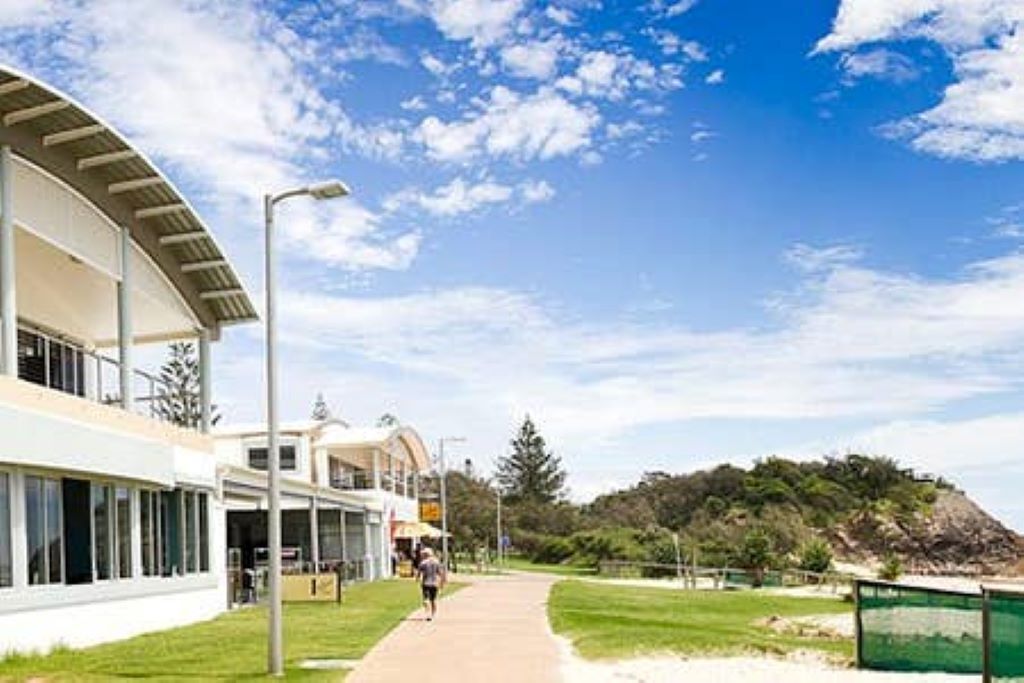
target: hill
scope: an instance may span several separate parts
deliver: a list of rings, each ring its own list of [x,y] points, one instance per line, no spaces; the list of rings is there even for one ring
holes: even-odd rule
[[[887,458],[853,455],[810,462],[798,462],[776,457],[756,462],[749,470],[728,465],[684,475],[649,473],[634,487],[599,497],[582,511],[589,527],[679,530],[687,546],[696,549],[703,564],[733,563],[753,530],[766,537],[776,565],[798,564],[800,552],[816,539],[828,541],[837,560],[873,564],[890,555],[899,557],[906,569],[924,573],[965,574],[1011,572],[1024,554],[1024,541],[947,482],[916,473]]]

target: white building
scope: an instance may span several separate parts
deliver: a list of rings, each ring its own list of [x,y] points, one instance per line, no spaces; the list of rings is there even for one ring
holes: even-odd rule
[[[353,428],[339,420],[284,423],[280,428],[282,483],[282,543],[293,563],[320,569],[341,567],[347,579],[370,580],[391,575],[391,527],[394,522],[418,522],[418,491],[420,474],[429,470],[429,456],[419,435],[409,427]],[[267,432],[264,424],[215,429],[216,451],[227,519],[227,547],[242,570],[255,570],[266,551]]]
[[[209,618],[226,607],[224,520],[212,437],[204,434],[209,422],[209,345],[226,325],[253,321],[256,312],[228,262],[195,212],[151,162],[97,117],[54,89],[0,66],[0,442],[0,652],[92,644]],[[163,424],[153,416],[157,380],[134,369],[131,355],[136,344],[192,339],[198,344],[202,374],[202,422],[193,431]]]

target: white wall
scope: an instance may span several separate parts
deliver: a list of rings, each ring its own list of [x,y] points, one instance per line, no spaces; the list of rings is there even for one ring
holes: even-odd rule
[[[0,652],[17,651],[46,651],[57,645],[83,647],[123,639],[144,633],[188,624],[213,618],[225,610],[227,590],[217,587],[187,592],[179,592],[115,601],[92,602],[65,607],[25,611],[9,614],[0,614]]]

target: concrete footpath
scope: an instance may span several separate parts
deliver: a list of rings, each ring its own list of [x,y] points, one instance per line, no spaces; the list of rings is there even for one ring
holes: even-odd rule
[[[554,683],[560,680],[560,652],[547,623],[546,604],[549,590],[556,577],[525,573],[506,576],[470,578],[454,577],[456,581],[471,581],[470,585],[440,602],[438,618],[431,622],[425,621],[422,610],[411,615],[368,653],[346,679],[350,683],[434,683],[472,682],[501,683],[505,682]],[[409,586],[412,602],[419,589],[410,581]]]

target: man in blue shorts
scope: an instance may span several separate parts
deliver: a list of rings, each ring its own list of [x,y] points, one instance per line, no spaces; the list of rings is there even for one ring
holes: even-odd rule
[[[446,575],[444,567],[434,556],[432,551],[427,547],[422,550],[421,560],[417,569],[417,577],[420,583],[423,599],[424,609],[427,615],[427,620],[432,622],[437,610],[437,599],[438,591],[443,588],[446,580]]]

